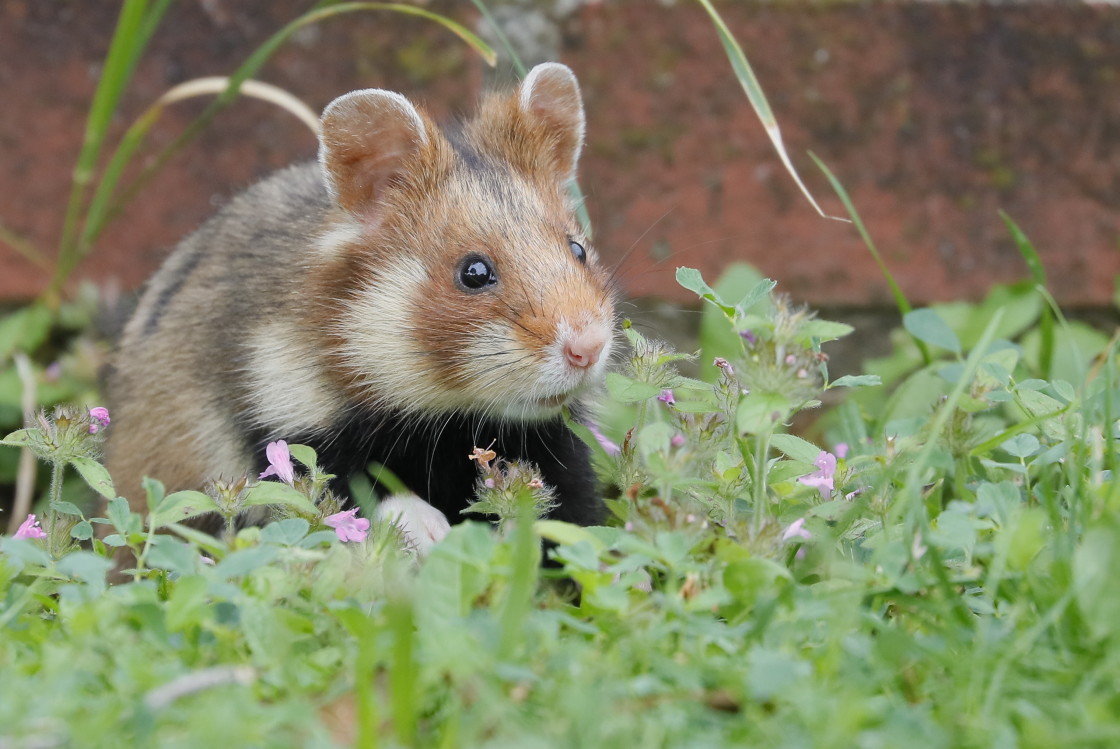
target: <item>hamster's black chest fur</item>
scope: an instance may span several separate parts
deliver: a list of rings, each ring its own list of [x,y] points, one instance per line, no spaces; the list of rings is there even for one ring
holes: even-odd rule
[[[552,518],[586,526],[603,523],[605,509],[596,492],[596,479],[590,463],[590,451],[560,418],[539,422],[516,423],[460,414],[434,416],[423,421],[397,414],[366,415],[355,409],[351,418],[320,434],[294,435],[271,435],[260,433],[251,435],[260,472],[267,466],[264,447],[271,440],[284,438],[290,443],[308,445],[317,451],[321,468],[336,475],[331,488],[349,503],[348,478],[375,462],[382,464],[413,492],[446,515],[452,523],[465,519],[461,512],[473,496],[477,473],[476,463],[468,458],[474,447],[491,447],[502,459],[531,461],[538,467],[545,482],[555,489],[559,505],[549,514]]]

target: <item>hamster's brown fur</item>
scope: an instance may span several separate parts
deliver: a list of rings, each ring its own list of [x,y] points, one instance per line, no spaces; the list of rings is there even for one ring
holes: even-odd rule
[[[560,495],[557,516],[588,524],[600,518],[586,451],[559,419],[563,403],[578,411],[587,392],[599,382],[610,351],[614,306],[610,280],[574,218],[567,191],[583,139],[584,118],[576,78],[560,64],[535,67],[516,93],[486,97],[476,117],[450,133],[441,132],[424,113],[397,94],[370,89],[336,99],[324,112],[319,163],[291,167],[245,191],[178,247],[151,281],[119,344],[109,385],[113,419],[106,462],[119,490],[137,510],[145,505],[139,482],[144,475],[160,478],[170,491],[203,486],[207,480],[255,474],[263,467],[263,444],[278,439],[313,444],[326,466],[344,477],[375,459],[399,473],[416,493],[453,517],[470,496],[475,467],[466,459],[472,445],[496,441],[504,456],[535,461]]]

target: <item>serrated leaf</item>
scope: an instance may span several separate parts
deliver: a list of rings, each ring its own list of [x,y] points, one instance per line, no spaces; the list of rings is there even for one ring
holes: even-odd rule
[[[70,463],[84,479],[88,485],[104,497],[111,500],[117,496],[112,481],[108,472],[101,464],[91,458],[77,457],[70,459]]]
[[[937,312],[928,308],[924,308],[911,311],[904,316],[903,323],[906,330],[919,340],[932,345],[960,354],[961,348],[958,337]]]
[[[814,463],[822,451],[820,447],[793,435],[783,433],[772,435],[771,444],[790,458],[810,464]]]
[[[607,389],[613,399],[623,403],[639,402],[659,395],[661,390],[656,386],[636,381],[618,373],[607,373],[606,379]]]

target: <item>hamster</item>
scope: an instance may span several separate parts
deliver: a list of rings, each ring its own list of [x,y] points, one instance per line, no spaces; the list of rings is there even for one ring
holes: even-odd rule
[[[344,498],[347,478],[375,461],[390,469],[433,512],[458,520],[472,497],[477,474],[471,448],[489,446],[504,458],[532,461],[557,495],[551,517],[584,525],[600,523],[605,515],[586,447],[563,422],[563,405],[578,417],[603,376],[613,343],[615,291],[610,277],[575,219],[566,187],[575,174],[586,122],[577,81],[567,66],[548,62],[533,68],[515,92],[485,97],[474,118],[444,133],[425,112],[397,93],[373,89],[351,92],[330,103],[323,114],[318,161],[286,168],[243,192],[177,247],[150,281],[121,337],[107,381],[114,422],[106,448],[107,468],[134,510],[144,507],[141,477],[157,477],[170,491],[201,488],[208,480],[258,474],[266,467],[265,446],[275,440],[311,445]]]

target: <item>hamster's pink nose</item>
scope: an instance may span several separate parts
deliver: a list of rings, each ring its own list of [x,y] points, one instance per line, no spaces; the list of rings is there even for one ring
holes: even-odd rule
[[[586,328],[573,334],[564,344],[564,354],[567,360],[572,366],[583,369],[589,368],[598,362],[607,342],[607,336],[605,332],[592,328]]]

